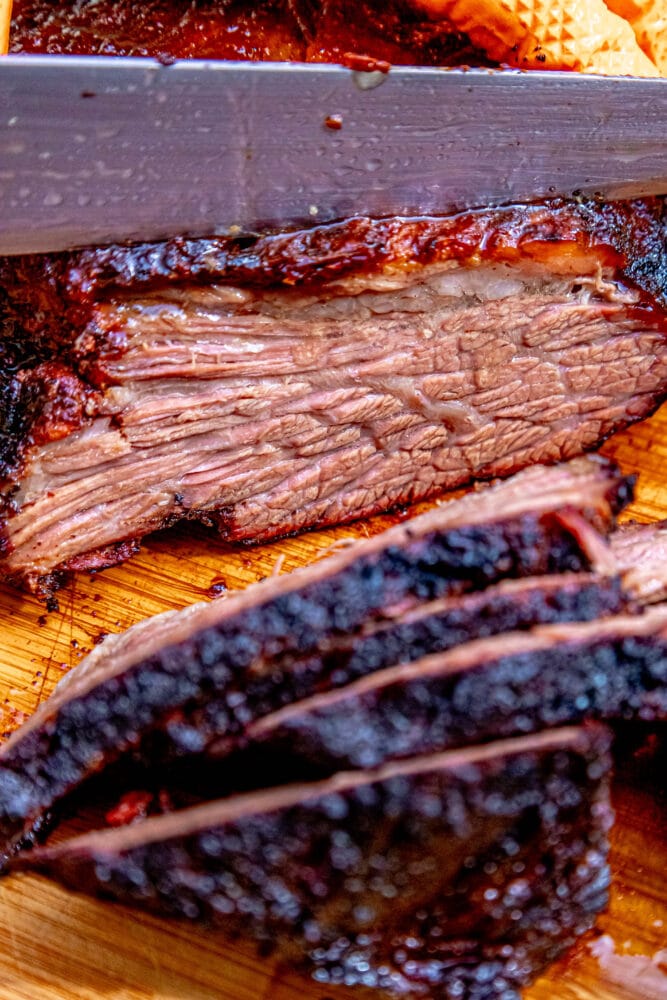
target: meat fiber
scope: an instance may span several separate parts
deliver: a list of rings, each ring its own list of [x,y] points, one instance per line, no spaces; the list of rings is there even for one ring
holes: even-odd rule
[[[372,635],[386,620],[397,655],[422,655],[459,638],[464,625],[476,636],[546,621],[580,620],[617,611],[627,601],[614,580],[615,563],[602,534],[612,526],[615,512],[631,496],[631,484],[610,464],[598,459],[580,459],[562,467],[530,469],[505,482],[452,502],[289,576],[268,580],[226,600],[160,615],[102,643],[62,681],[55,693],[0,750],[0,851],[10,852],[56,802],[105,765],[159,733],[176,754],[201,752],[208,741],[238,732],[262,714],[330,687],[339,685],[379,666]],[[500,581],[563,573],[580,573],[582,579],[562,578],[556,583],[533,584],[512,596],[506,589],[483,590]],[[466,603],[453,598],[479,589],[483,592]],[[357,655],[352,642],[365,633]]]
[[[342,774],[321,784],[297,785],[212,803],[119,830],[96,832],[21,857],[16,867],[45,873],[75,890],[95,893],[166,915],[206,921],[234,933],[250,934],[290,962],[307,967],[318,983],[360,985],[403,996],[468,1000],[518,1000],[517,991],[592,923],[607,896],[606,836],[612,816],[608,800],[608,737],[604,731],[567,729],[464,751],[418,758],[369,773]]]
[[[183,518],[199,519],[232,540],[256,540],[359,517],[478,479],[508,474],[537,461],[558,461],[593,447],[612,431],[651,412],[663,396],[667,373],[665,330],[665,234],[661,201],[599,206],[556,202],[437,218],[374,220],[359,218],[295,233],[234,239],[174,240],[162,244],[102,248],[46,257],[10,258],[0,262],[3,367],[1,376],[2,570],[7,578],[47,592],[66,570],[107,565],[127,557],[143,534]]]

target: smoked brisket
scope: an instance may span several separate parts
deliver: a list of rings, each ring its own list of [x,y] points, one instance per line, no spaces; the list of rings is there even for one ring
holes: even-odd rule
[[[665,231],[661,201],[603,205],[551,202],[437,218],[377,220],[358,218],[305,231],[241,238],[190,239],[0,260],[0,341],[6,359],[0,388],[2,497],[0,505],[1,571],[10,579],[48,593],[68,569],[97,568],[127,557],[144,534],[186,517],[212,525],[231,541],[251,541],[360,517],[477,479],[504,476],[537,461],[552,463],[592,448],[616,429],[649,414],[662,399],[667,377],[665,329]]]
[[[610,204],[556,201],[429,218],[349,219],[300,231],[189,239],[0,259],[0,577],[49,597],[70,571],[102,568],[132,556],[145,534],[183,519],[198,520],[232,541],[255,541],[346,521],[542,463],[289,575],[220,601],[158,616],[98,645],[0,750],[0,860],[10,871],[39,872],[73,889],[245,935],[309,972],[322,988],[342,984],[427,1000],[519,1000],[519,991],[593,923],[608,898],[610,733],[599,720],[667,720],[667,581],[664,528],[617,528],[616,516],[632,496],[633,482],[604,460],[578,458],[614,431],[653,412],[667,388],[667,229],[663,200]],[[486,61],[445,23],[430,22],[404,0],[267,0],[209,3],[14,0],[12,51],[343,62],[355,70]],[[155,799],[159,817],[115,807],[105,821],[133,823],[40,845],[68,808],[94,811],[100,788],[113,796],[117,781],[137,801]]]
[[[592,923],[608,897],[607,834],[612,816],[608,800],[608,735],[596,729],[566,729],[453,753],[426,756],[372,771],[341,774],[320,784],[295,785],[208,804],[107,832],[95,832],[21,856],[15,866],[49,875],[75,890],[98,894],[169,916],[204,921],[236,934],[247,933],[291,963],[307,968],[319,984],[360,985],[403,996],[471,1000],[518,1000],[518,991]]]
[[[632,485],[609,463],[594,458],[576,460],[566,466],[529,469],[510,480],[445,505],[288,576],[271,579],[227,599],[157,616],[103,642],[62,681],[53,696],[0,748],[0,851],[8,852],[54,804],[91,774],[159,733],[171,754],[200,752],[210,740],[239,733],[263,713],[347,681],[378,667],[370,633],[387,621],[396,649],[423,655],[461,636],[462,618],[473,636],[547,621],[580,620],[617,611],[627,600],[613,579],[615,564],[602,534],[613,525],[615,512],[630,498]],[[581,573],[581,580],[563,579],[555,586],[546,583],[542,597],[528,586],[512,607],[506,591],[484,591],[500,581],[563,573]],[[478,590],[487,594],[467,604],[447,599]],[[421,627],[408,613],[434,601],[436,605],[424,608]],[[353,642],[364,632],[365,638],[357,656]]]
[[[645,524],[631,523],[625,524],[613,532],[610,541],[614,557],[623,576],[625,588],[644,604],[650,604],[664,601],[667,597],[667,575],[665,571],[667,564],[667,521]]]
[[[531,469],[442,506],[287,576],[270,579],[230,598],[155,617],[103,642],[63,680],[52,697],[0,749],[0,845],[8,870],[38,871],[82,891],[250,935],[324,984],[361,985],[404,996],[508,1000],[590,925],[607,900],[608,736],[598,720],[667,720],[667,604],[642,609],[643,580],[656,572],[643,532],[638,545],[616,544],[615,515],[632,494],[632,483],[601,458],[579,458],[566,465]],[[93,831],[37,847],[68,808]]]
[[[244,735],[251,762],[278,759],[287,772],[308,768],[309,772],[328,774],[340,769],[375,767],[379,761],[416,755],[434,747],[444,749],[592,718],[667,720],[667,606],[638,615],[613,617],[605,621],[539,626],[527,634],[509,633],[464,644],[452,650],[377,671],[347,686],[310,697],[269,714],[249,726]],[[209,751],[223,754],[234,741],[221,739]],[[233,766],[244,768],[243,755],[238,755]]]

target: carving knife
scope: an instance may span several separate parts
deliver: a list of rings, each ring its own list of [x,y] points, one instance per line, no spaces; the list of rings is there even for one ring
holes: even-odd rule
[[[149,59],[18,55],[0,58],[0,254],[51,251],[98,243],[151,240],[177,234],[210,235],[325,222],[352,215],[428,214],[563,195],[614,198],[667,192],[667,80],[599,77],[562,73],[404,68],[365,73],[324,65],[183,61],[167,66]]]

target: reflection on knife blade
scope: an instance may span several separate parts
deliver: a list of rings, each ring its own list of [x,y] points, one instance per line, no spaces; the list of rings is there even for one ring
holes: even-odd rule
[[[360,89],[349,70],[327,66],[182,62],[168,68],[147,60],[17,57],[0,60],[0,187],[3,203],[0,253],[58,250],[73,245],[158,238],[177,233],[208,233],[323,222],[356,214],[391,215],[442,212],[469,206],[497,204],[579,193],[621,197],[666,191],[667,81],[605,78],[553,73],[534,74],[394,68],[374,90]],[[342,119],[340,130],[325,127],[332,114]]]

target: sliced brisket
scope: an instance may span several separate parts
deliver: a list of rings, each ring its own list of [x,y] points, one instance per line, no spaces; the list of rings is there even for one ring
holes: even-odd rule
[[[0,262],[5,351],[13,360],[3,393],[3,569],[6,576],[36,588],[54,586],[62,569],[115,562],[128,554],[127,541],[184,517],[214,525],[231,540],[255,540],[365,515],[479,478],[506,475],[536,461],[554,462],[593,447],[612,431],[651,412],[662,397],[667,374],[665,330],[665,236],[661,202],[599,206],[558,203],[474,212],[444,218],[374,220],[359,218],[306,231],[241,239],[175,240],[160,244],[95,249],[47,257],[11,258]]]
[[[242,730],[259,715],[328,687],[337,686],[378,666],[371,633],[385,621],[401,656],[422,655],[460,636],[465,621],[475,635],[547,621],[582,619],[615,611],[626,601],[613,579],[612,554],[594,525],[606,531],[613,523],[614,513],[628,498],[632,485],[610,464],[594,458],[575,460],[567,466],[527,470],[510,480],[452,502],[288,576],[268,580],[226,600],[160,615],[102,643],[63,680],[55,693],[0,750],[0,849],[9,850],[57,800],[125,751],[138,747],[157,730],[177,753],[200,752],[209,740]],[[468,604],[448,600],[503,580],[598,569],[600,578],[564,579],[518,592],[514,608],[502,588]],[[358,656],[351,640],[366,632]],[[408,612],[429,602],[437,602],[412,618]]]
[[[519,1000],[517,991],[592,923],[607,896],[606,836],[612,816],[608,801],[608,738],[605,731],[569,729],[463,751],[419,758],[374,772],[341,775],[320,784],[297,785],[213,803],[118,830],[94,833],[22,856],[16,867],[42,872],[78,891],[94,893],[174,917],[203,920],[232,932],[250,934],[289,961],[308,967],[319,983],[372,986],[397,995],[455,997],[465,1000]]]
[[[445,506],[288,577],[268,581],[228,600],[156,617],[99,646],[0,750],[0,858],[16,870],[41,872],[74,889],[245,934],[309,970],[319,984],[360,985],[407,997],[509,1000],[593,922],[608,897],[609,733],[590,718],[667,719],[667,605],[639,610],[667,594],[663,531],[638,527],[611,532],[633,484],[604,461],[579,459],[564,467],[538,467]],[[108,566],[130,556],[146,533],[186,517],[214,527],[231,540],[255,540],[359,517],[469,482],[575,456],[656,407],[667,387],[667,255],[664,203],[648,201],[611,205],[557,202],[419,219],[352,219],[306,231],[94,248],[66,254],[0,259],[0,576],[48,595],[69,571]],[[394,62],[480,61],[446,26],[425,23],[404,0],[260,0],[225,4],[83,0],[69,9],[40,0],[14,0],[13,50],[343,61],[362,69],[357,53]],[[89,805],[93,776],[112,781],[119,775],[153,774],[162,804],[198,802],[177,812],[19,853],[44,835],[52,811],[74,791]],[[195,770],[202,776],[182,795],[177,781]]]
[[[203,705],[190,705],[170,715],[167,724],[151,735],[141,749],[141,758],[161,761],[204,751],[218,757],[249,739],[254,751],[239,761],[239,767],[247,773],[251,760],[266,761],[265,742],[270,741],[272,760],[288,758],[290,767],[308,771],[310,758],[302,750],[300,737],[295,734],[293,745],[291,711],[298,704],[309,719],[311,703],[319,705],[318,692],[339,688],[359,678],[382,676],[393,665],[411,662],[485,636],[495,636],[494,649],[506,641],[504,633],[541,624],[599,620],[628,608],[629,598],[617,578],[582,573],[539,577],[503,583],[473,594],[427,602],[385,621],[370,622],[357,634],[324,638],[316,652],[296,657],[293,652],[273,658],[265,669],[252,669],[242,683],[234,682],[225,692],[211,691]],[[291,721],[274,733],[272,726],[273,714],[284,705]],[[259,743],[255,752],[255,719],[266,721],[269,731],[258,725]],[[322,746],[321,764],[327,769],[330,762],[327,748]],[[360,719],[352,696],[350,714]],[[451,744],[444,741],[442,747],[459,744],[452,731]],[[347,730],[347,721],[341,726],[341,746],[346,742],[342,732]],[[244,773],[243,782],[262,781]],[[364,738],[359,731],[349,750]],[[320,762],[320,752],[317,748],[311,760]],[[343,701],[336,701],[344,715]]]
[[[285,770],[328,774],[344,768],[373,768],[388,758],[409,757],[434,748],[445,749],[590,718],[667,720],[667,606],[663,605],[644,614],[585,623],[538,626],[527,634],[511,633],[466,643],[449,652],[379,670],[345,687],[296,702],[249,725],[244,735],[252,766],[263,759],[280,759]],[[210,751],[224,753],[234,742],[222,739]],[[235,758],[235,768],[245,767],[242,756]]]
[[[156,617],[98,646],[0,750],[0,847],[10,868],[42,872],[70,886],[171,915],[203,920],[277,946],[283,959],[309,967],[317,982],[358,984],[408,996],[508,1000],[593,921],[606,898],[608,735],[600,728],[560,730],[562,724],[602,718],[667,719],[667,604],[639,613],[624,581],[630,581],[627,551],[622,568],[606,538],[633,486],[609,463],[589,457],[556,467],[531,469],[426,513],[289,576],[273,578],[229,599]],[[126,794],[109,821],[135,823],[24,852],[46,833],[54,807],[78,805],[87,816],[104,788],[115,803],[117,787]],[[165,815],[146,818],[144,814],[153,795]]]

